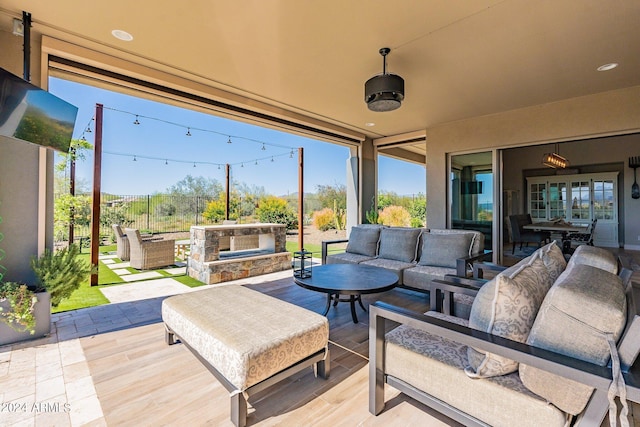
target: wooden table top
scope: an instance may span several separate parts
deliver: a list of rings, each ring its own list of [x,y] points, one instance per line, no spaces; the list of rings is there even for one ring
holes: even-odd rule
[[[522,227],[525,229],[532,230],[552,231],[565,232],[584,232],[588,229],[588,225],[584,225],[555,222],[536,222],[538,223],[528,224]]]

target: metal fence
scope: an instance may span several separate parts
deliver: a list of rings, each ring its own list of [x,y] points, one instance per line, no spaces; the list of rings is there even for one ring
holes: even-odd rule
[[[102,193],[101,197],[100,218],[100,235],[109,236],[113,234],[111,224],[119,224],[125,227],[136,228],[145,233],[188,232],[191,225],[211,223],[203,217],[209,203],[214,200],[214,196],[190,196],[161,194],[145,195],[115,195]],[[90,235],[91,208],[89,195],[75,210],[74,217],[74,238],[86,237]],[[56,227],[56,241],[67,240],[68,236],[67,226]]]

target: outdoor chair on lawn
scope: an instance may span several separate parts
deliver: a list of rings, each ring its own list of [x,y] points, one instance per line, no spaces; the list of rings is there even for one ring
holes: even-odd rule
[[[130,246],[130,264],[132,268],[144,270],[168,266],[174,264],[175,260],[175,240],[143,240],[140,234],[139,230],[126,228],[125,230]]]
[[[129,241],[127,237],[122,230],[121,226],[117,224],[112,224],[116,239],[117,250],[116,251],[117,257],[123,261],[127,261],[130,260],[130,246]]]

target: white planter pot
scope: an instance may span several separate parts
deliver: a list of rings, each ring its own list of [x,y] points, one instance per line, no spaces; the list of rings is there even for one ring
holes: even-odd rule
[[[51,330],[51,305],[50,294],[47,292],[36,293],[37,301],[34,307],[34,314],[36,321],[35,332],[32,336],[29,331],[21,332],[16,331],[4,322],[0,321],[0,346],[43,337],[48,335]],[[9,308],[7,301],[0,303],[4,310]]]

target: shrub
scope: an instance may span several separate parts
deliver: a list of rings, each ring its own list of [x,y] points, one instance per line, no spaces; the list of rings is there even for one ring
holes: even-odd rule
[[[220,199],[211,201],[207,206],[205,211],[203,213],[203,218],[211,222],[216,223],[220,222],[225,219],[225,202],[222,198]]]
[[[51,295],[51,303],[55,308],[64,299],[69,297],[91,273],[97,271],[79,257],[80,249],[77,245],[73,244],[68,247],[55,252],[45,249],[44,253],[38,258],[33,257],[31,261],[31,266],[36,276],[38,286],[47,290]]]
[[[260,201],[259,206],[256,210],[256,214],[260,222],[285,224],[287,229],[295,229],[298,225],[296,214],[288,205],[287,200],[273,196],[267,196]]]
[[[379,217],[379,223],[389,226],[402,226],[406,227],[410,226],[411,217],[408,211],[404,208],[400,206],[391,205],[386,207],[380,212]]]
[[[423,222],[418,218],[414,218],[412,217],[410,222],[410,226],[414,228],[419,228],[424,226]]]
[[[333,210],[329,208],[324,208],[320,210],[313,213],[313,226],[317,229],[323,231],[329,230],[334,226],[335,220],[335,216]]]

